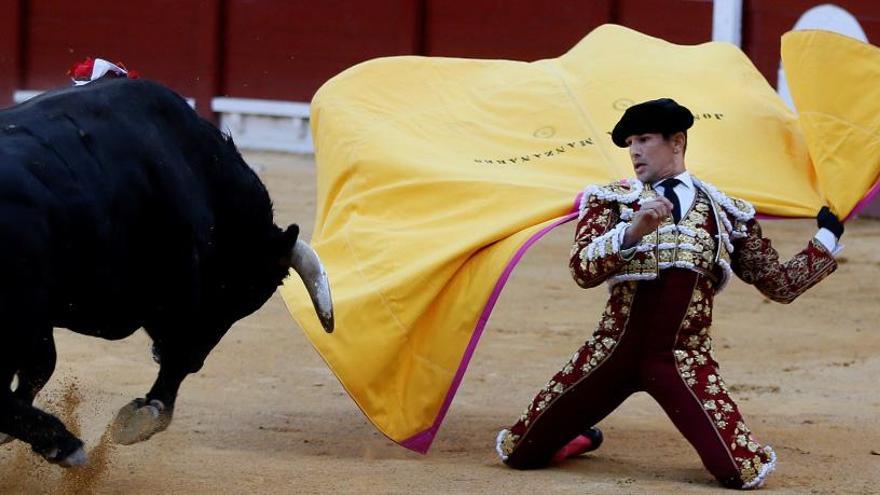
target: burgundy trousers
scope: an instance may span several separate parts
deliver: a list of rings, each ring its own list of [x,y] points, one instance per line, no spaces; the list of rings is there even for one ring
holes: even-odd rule
[[[672,268],[662,271],[659,279],[630,283],[629,299],[614,306],[614,298],[627,298],[625,289],[616,287],[596,334],[549,383],[538,395],[520,419],[499,442],[499,451],[509,466],[520,469],[540,468],[547,465],[554,453],[587,428],[598,423],[635,392],[644,391],[657,401],[678,429],[696,450],[705,466],[724,486],[735,488],[758,486],[774,467],[775,455],[770,448],[759,444],[750,434],[720,377],[711,350],[708,328],[711,321],[713,284],[702,275],[688,270]]]

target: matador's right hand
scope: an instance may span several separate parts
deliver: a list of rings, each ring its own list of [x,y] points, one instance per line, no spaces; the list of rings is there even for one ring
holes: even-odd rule
[[[657,197],[642,204],[640,210],[634,214],[632,221],[624,236],[624,248],[628,248],[639,242],[643,236],[656,230],[665,218],[671,215],[673,208],[672,203],[664,197]]]

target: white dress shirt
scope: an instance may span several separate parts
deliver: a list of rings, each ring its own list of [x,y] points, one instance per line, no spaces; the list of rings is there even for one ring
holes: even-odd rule
[[[692,177],[687,170],[674,177],[680,181],[673,189],[679,200],[681,218],[684,218],[693,204],[696,192]],[[658,184],[668,179],[663,179],[652,184],[653,189],[662,197],[665,192],[665,187]]]

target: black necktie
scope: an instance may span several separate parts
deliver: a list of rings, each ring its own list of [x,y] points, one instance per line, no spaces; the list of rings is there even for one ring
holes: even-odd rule
[[[664,188],[663,194],[673,205],[673,210],[672,212],[674,223],[678,223],[681,216],[681,208],[678,196],[677,195],[674,190],[675,186],[681,183],[680,179],[673,178],[669,178],[658,184]]]

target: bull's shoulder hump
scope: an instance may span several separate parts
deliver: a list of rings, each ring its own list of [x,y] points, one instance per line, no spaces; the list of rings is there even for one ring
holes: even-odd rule
[[[152,96],[162,98],[173,98],[176,100],[184,100],[181,96],[168,87],[154,81],[147,79],[105,78],[78,87],[87,92],[118,92],[128,94],[139,94]]]
[[[174,108],[187,113],[194,113],[182,96],[162,84],[146,79],[105,78],[77,87],[83,91],[83,98],[91,98],[99,102],[107,102],[112,108],[117,110],[127,106],[140,107],[146,110],[160,108]]]
[[[63,112],[74,117],[99,114],[104,115],[121,112],[149,115],[157,109],[175,109],[173,113],[194,113],[184,98],[169,88],[159,83],[145,79],[103,78],[83,85],[63,87],[50,90],[20,104],[0,110],[0,122],[24,122],[37,117],[41,118]]]

